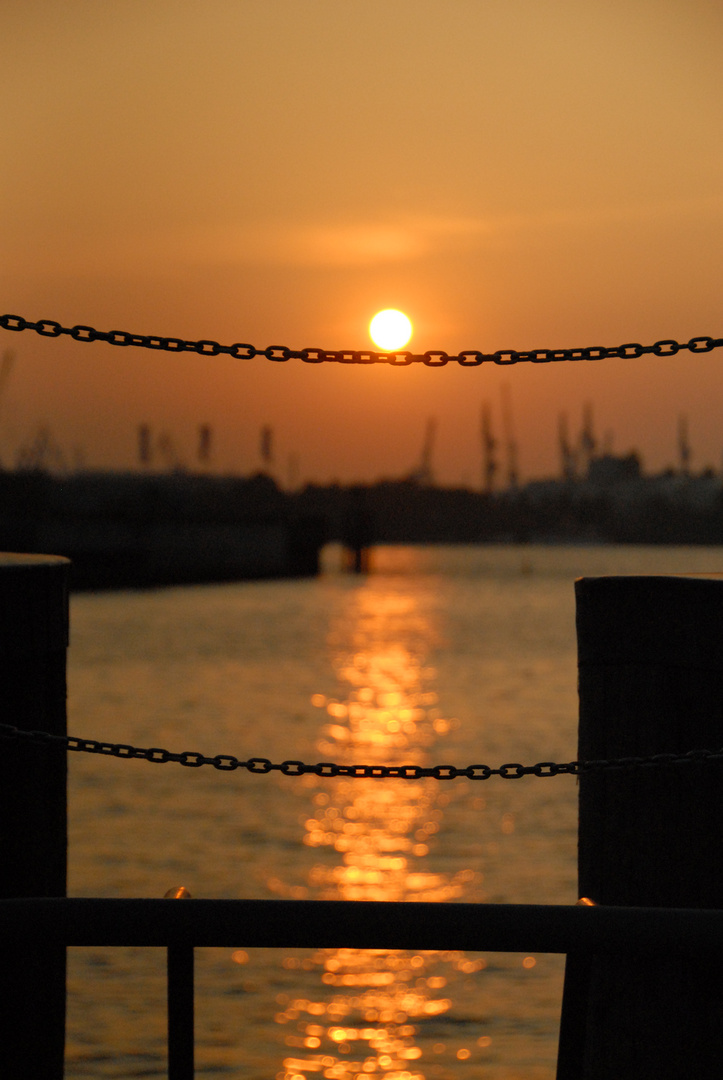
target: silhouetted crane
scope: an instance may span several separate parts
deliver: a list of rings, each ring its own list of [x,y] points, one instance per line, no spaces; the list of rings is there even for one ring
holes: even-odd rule
[[[518,465],[518,450],[513,428],[511,397],[508,383],[502,383],[501,388],[502,410],[503,431],[504,430],[507,461],[507,484],[510,489],[516,489],[519,480]]]
[[[495,477],[498,467],[495,452],[498,443],[492,432],[490,410],[488,404],[483,404],[481,411],[481,435],[483,455],[482,478],[483,489],[488,495],[493,492]]]
[[[585,476],[587,475],[597,444],[593,428],[593,412],[591,403],[585,403],[583,410],[583,424],[580,439],[580,472]]]
[[[569,439],[567,413],[560,413],[558,423],[558,440],[560,452],[562,479],[566,481],[574,480],[576,475],[576,455]]]
[[[267,424],[261,427],[260,438],[260,453],[262,461],[265,467],[270,467],[273,461],[273,430],[271,426]]]
[[[139,425],[137,430],[138,440],[138,455],[139,463],[143,466],[147,466],[151,464],[152,458],[152,445],[151,430],[148,424],[143,423]]]
[[[680,414],[678,421],[678,444],[680,471],[683,476],[688,476],[690,469],[691,450],[689,441],[687,416]]]
[[[432,455],[436,431],[436,418],[430,417],[427,422],[421,458],[419,465],[410,474],[409,479],[423,486],[431,486],[433,482],[432,469]]]
[[[212,428],[210,424],[206,423],[200,425],[198,429],[198,448],[197,453],[199,462],[204,464],[210,461],[212,449]]]

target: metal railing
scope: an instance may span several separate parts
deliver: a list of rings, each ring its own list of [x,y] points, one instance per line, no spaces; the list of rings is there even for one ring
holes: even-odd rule
[[[194,1073],[193,1006],[194,947],[336,948],[564,953],[579,960],[599,954],[703,956],[723,961],[723,910],[549,905],[528,905],[412,902],[186,899],[181,904],[152,899],[32,898],[0,900],[0,945],[23,939],[33,941],[35,948],[51,944],[69,946],[154,946],[168,949],[168,1040],[169,1080],[192,1080]],[[558,1061],[558,1079],[579,1075],[574,1046]],[[578,1000],[570,1006],[580,1013],[586,1003]],[[576,1018],[563,1016],[563,1023],[574,1024]]]

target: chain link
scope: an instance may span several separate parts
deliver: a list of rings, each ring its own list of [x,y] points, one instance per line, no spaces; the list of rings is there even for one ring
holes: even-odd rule
[[[88,343],[98,341],[121,347],[131,346],[175,353],[192,352],[206,356],[226,354],[238,359],[251,359],[258,356],[277,363],[296,359],[315,364],[327,362],[346,364],[365,364],[384,363],[394,366],[407,366],[416,362],[431,367],[441,367],[453,362],[463,366],[475,367],[487,362],[505,366],[523,362],[541,363],[598,360],[617,357],[635,359],[647,354],[663,357],[676,355],[681,349],[695,353],[707,353],[723,345],[723,338],[697,336],[684,343],[667,338],[645,346],[638,343],[628,343],[614,347],[596,346],[567,349],[500,350],[489,354],[478,350],[465,350],[456,355],[437,350],[429,350],[420,354],[405,351],[385,352],[307,348],[296,350],[277,345],[260,348],[244,343],[224,345],[212,340],[186,340],[182,338],[134,334],[121,330],[102,331],[83,325],[65,327],[55,320],[43,319],[33,322],[16,315],[0,315],[0,327],[15,332],[33,330],[42,336],[56,338],[66,334],[76,341]]]
[[[348,765],[331,762],[311,764],[294,759],[273,764],[268,758],[254,757],[244,761],[232,755],[219,754],[211,757],[192,751],[177,753],[158,747],[142,748],[122,743],[114,743],[37,731],[26,731],[7,724],[0,724],[0,739],[47,745],[55,745],[68,751],[91,753],[126,759],[140,759],[159,764],[174,762],[190,768],[210,766],[219,771],[232,771],[244,769],[253,774],[267,774],[275,770],[290,777],[311,774],[321,777],[339,777],[383,779],[390,778],[416,780],[421,778],[486,780],[496,775],[504,779],[520,779],[525,776],[544,778],[562,775],[577,775],[598,771],[640,768],[644,769],[676,765],[709,764],[723,762],[723,748],[717,751],[698,749],[682,754],[665,753],[644,757],[630,757],[561,763],[546,761],[527,766],[520,763],[506,763],[494,768],[481,763],[460,767],[449,765],[422,766],[418,765]]]

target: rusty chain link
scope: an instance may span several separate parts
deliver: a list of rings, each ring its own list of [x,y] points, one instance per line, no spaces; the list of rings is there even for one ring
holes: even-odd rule
[[[505,779],[519,779],[530,774],[541,778],[567,774],[576,775],[595,771],[723,762],[723,748],[717,751],[698,749],[683,754],[663,753],[650,756],[560,763],[546,761],[527,766],[517,763],[507,763],[495,768],[480,763],[460,768],[449,764],[426,767],[415,765],[346,765],[330,762],[310,764],[297,760],[288,760],[274,764],[268,758],[256,757],[243,761],[232,755],[221,754],[211,757],[192,751],[176,753],[158,747],[140,748],[127,744],[106,742],[38,731],[26,731],[7,724],[0,724],[0,739],[57,746],[70,751],[98,754],[125,759],[140,759],[159,764],[174,762],[193,769],[208,765],[220,771],[243,769],[255,774],[265,774],[276,771],[289,776],[312,774],[322,777],[340,777],[381,779],[394,778],[414,780],[422,778],[486,780],[495,775]]]
[[[277,362],[299,359],[307,363],[334,362],[344,364],[365,364],[384,363],[394,366],[407,366],[416,362],[431,367],[440,367],[454,361],[462,366],[478,366],[486,362],[507,366],[521,362],[544,363],[566,361],[585,361],[612,358],[638,358],[649,353],[660,357],[673,356],[684,349],[694,353],[707,353],[723,345],[723,339],[706,336],[693,337],[686,343],[667,338],[645,346],[638,343],[629,343],[611,347],[597,346],[566,349],[500,350],[490,353],[468,349],[452,355],[440,350],[431,350],[418,354],[406,351],[384,352],[311,348],[296,350],[283,346],[269,346],[263,349],[244,343],[224,345],[210,339],[186,340],[181,338],[150,335],[139,335],[119,330],[103,331],[84,325],[65,327],[55,320],[43,319],[33,322],[16,315],[0,315],[0,328],[17,332],[33,330],[42,336],[56,338],[66,334],[79,343],[101,341],[120,347],[132,346],[175,353],[192,352],[206,356],[227,354],[237,359],[251,359],[257,356]]]

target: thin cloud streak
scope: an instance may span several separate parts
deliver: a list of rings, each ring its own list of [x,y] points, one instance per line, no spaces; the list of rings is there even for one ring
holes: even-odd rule
[[[306,269],[354,269],[415,262],[452,253],[483,251],[488,245],[520,244],[523,234],[549,230],[577,232],[583,229],[599,230],[623,224],[643,224],[693,218],[715,220],[723,216],[723,195],[708,196],[595,207],[585,207],[483,217],[412,216],[391,220],[373,220],[304,224],[286,221],[218,226],[179,233],[177,228],[107,236],[48,236],[41,259],[21,244],[13,254],[15,268],[22,270],[24,263],[47,272],[84,273],[92,266],[95,276],[131,272],[145,276],[172,275],[176,270],[196,266],[262,265]]]

